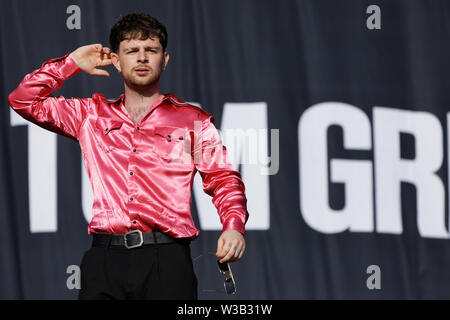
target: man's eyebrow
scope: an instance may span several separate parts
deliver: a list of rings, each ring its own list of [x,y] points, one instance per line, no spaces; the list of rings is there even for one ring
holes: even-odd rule
[[[156,46],[145,46],[145,49],[157,49],[160,47]],[[125,48],[125,50],[137,50],[140,48],[138,47],[128,47],[130,48]]]

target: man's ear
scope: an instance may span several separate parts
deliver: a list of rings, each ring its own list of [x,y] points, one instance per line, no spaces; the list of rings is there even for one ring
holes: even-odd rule
[[[118,54],[117,54],[113,52],[111,52],[111,60],[113,64],[120,74],[121,70],[120,63]]]
[[[161,70],[165,70],[170,59],[170,55],[166,50],[164,53],[164,62],[163,69]]]

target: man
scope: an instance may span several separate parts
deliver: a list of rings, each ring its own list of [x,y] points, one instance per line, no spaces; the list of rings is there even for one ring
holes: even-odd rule
[[[81,284],[79,299],[197,299],[197,280],[193,270],[189,244],[200,233],[195,227],[190,213],[191,191],[194,175],[198,170],[203,180],[204,191],[211,196],[224,228],[218,241],[216,254],[221,263],[241,259],[245,249],[244,226],[248,217],[244,187],[239,172],[234,171],[226,157],[226,150],[222,145],[211,115],[201,109],[183,102],[172,94],[161,94],[159,80],[169,61],[166,28],[148,14],[130,14],[120,18],[111,29],[110,38],[111,49],[98,44],[84,46],[62,57],[45,62],[40,69],[28,74],[8,98],[11,107],[23,117],[44,128],[77,140],[80,144],[84,161],[94,192],[93,215],[88,231],[93,237],[92,247],[84,254],[81,266]],[[123,77],[125,93],[112,102],[99,93],[85,99],[54,97],[50,94],[61,87],[64,81],[82,71],[92,75],[109,76],[108,71],[98,68],[112,64]]]

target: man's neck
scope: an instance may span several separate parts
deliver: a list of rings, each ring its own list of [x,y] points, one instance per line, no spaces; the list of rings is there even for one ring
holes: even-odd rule
[[[157,100],[161,100],[164,96],[160,91],[159,86],[155,86],[144,89],[137,89],[128,87],[125,83],[125,99],[124,103],[125,107],[128,112],[130,119],[136,124],[147,114],[149,110],[152,106]]]
[[[125,85],[125,99],[124,103],[127,110],[131,110],[136,106],[141,106],[145,105],[151,107],[155,101],[162,99],[165,95],[161,94],[159,86],[156,86],[140,90],[140,89],[131,88]]]

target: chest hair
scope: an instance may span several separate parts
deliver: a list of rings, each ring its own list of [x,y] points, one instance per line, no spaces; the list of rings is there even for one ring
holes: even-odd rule
[[[130,118],[136,124],[145,116],[149,109],[149,106],[145,105],[134,105],[134,106],[130,108],[127,110]]]

